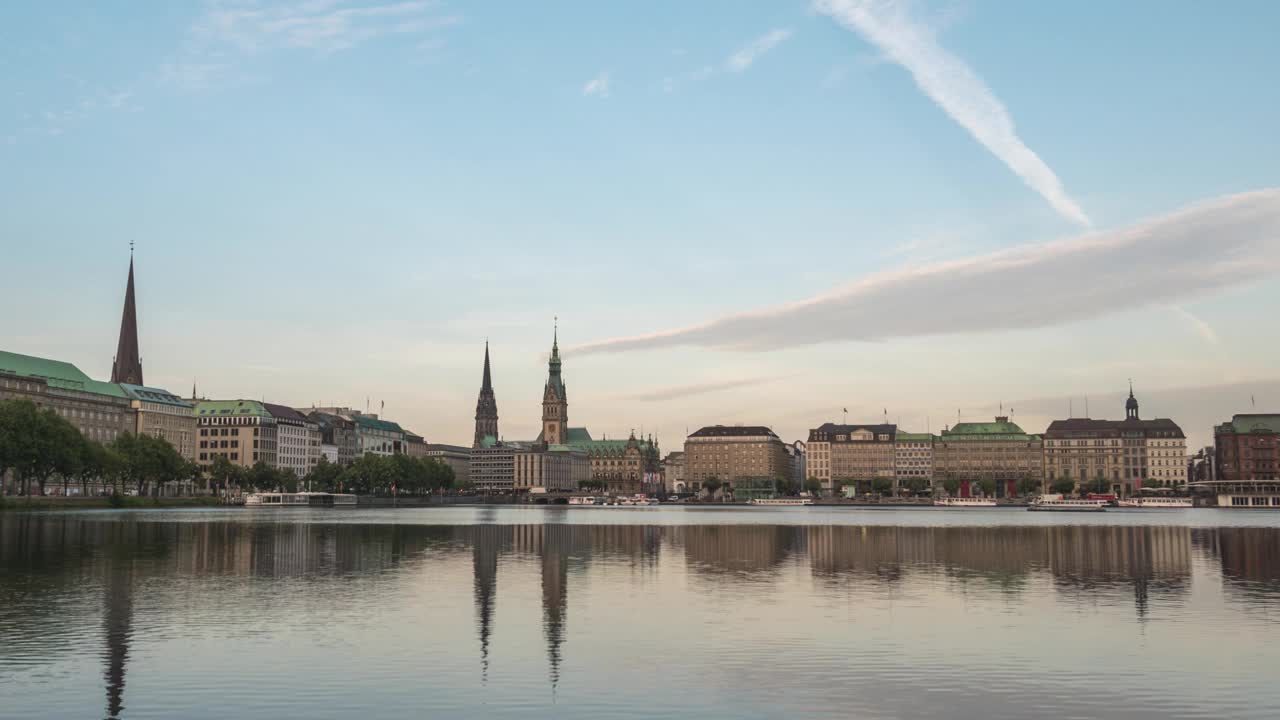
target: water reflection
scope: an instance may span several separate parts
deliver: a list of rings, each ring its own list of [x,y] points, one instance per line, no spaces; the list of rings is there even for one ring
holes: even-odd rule
[[[157,592],[139,596],[140,588],[199,581],[215,593],[219,587],[277,587],[306,595],[288,607],[324,614],[349,603],[376,604],[383,593],[441,572],[443,577],[470,553],[471,590],[480,685],[490,687],[500,587],[522,594],[521,571],[534,572],[540,598],[545,685],[554,694],[566,680],[566,652],[572,638],[611,632],[612,628],[573,628],[572,586],[599,568],[628,568],[627,578],[608,592],[633,593],[639,583],[679,570],[691,585],[677,601],[686,605],[713,587],[752,597],[785,594],[818,603],[836,593],[856,593],[862,603],[895,596],[909,586],[918,602],[942,602],[956,592],[1031,604],[1047,599],[1066,607],[1123,600],[1132,618],[1145,622],[1154,604],[1188,605],[1193,583],[1221,583],[1238,601],[1271,608],[1280,600],[1280,530],[1269,528],[1192,529],[1174,526],[925,527],[720,525],[693,526],[565,524],[552,512],[543,523],[519,525],[487,523],[453,526],[370,525],[268,520],[261,522],[135,522],[118,516],[14,515],[0,519],[0,680],[83,653],[83,629],[98,620],[102,629],[100,656],[108,719],[126,716],[126,689],[132,646],[153,636],[135,622],[138,602],[146,602],[150,622],[197,632],[208,617],[185,614],[177,593]],[[680,617],[683,606],[655,607],[656,619]],[[575,668],[591,663],[600,648],[585,645]],[[1197,558],[1221,572],[1220,578],[1195,572]],[[0,705],[12,699],[0,681]],[[247,611],[272,614],[269,604]]]

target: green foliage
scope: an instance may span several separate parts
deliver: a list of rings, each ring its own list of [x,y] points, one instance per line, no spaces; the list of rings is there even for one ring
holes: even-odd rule
[[[596,479],[580,480],[578,484],[579,489],[584,491],[591,490],[596,491],[603,490],[605,486],[605,482],[602,480]]]
[[[1040,490],[1041,484],[1040,480],[1028,477],[1018,481],[1017,485],[1017,489],[1020,495],[1032,495],[1036,493]]]
[[[978,481],[977,485],[985,497],[994,497],[996,490],[997,484],[995,480],[991,478],[983,478]]]
[[[822,488],[822,483],[818,478],[810,476],[805,481],[805,488],[810,494],[815,496],[820,495]]]
[[[893,481],[891,478],[881,477],[877,477],[872,480],[871,484],[873,492],[879,495],[883,496],[887,495],[893,491]]]
[[[336,464],[329,462],[327,458],[322,456],[317,464],[304,479],[304,483],[311,491],[320,492],[338,492],[344,468]]]
[[[1110,484],[1104,477],[1099,477],[1086,483],[1084,487],[1086,491],[1090,493],[1103,494],[1110,492]]]
[[[942,480],[942,485],[948,496],[956,496],[959,490],[961,483],[959,479],[952,477],[947,477]]]
[[[1075,489],[1075,481],[1068,477],[1063,477],[1053,481],[1050,485],[1050,489],[1053,493],[1065,495],[1073,493]]]
[[[702,488],[707,491],[710,495],[714,495],[723,485],[720,479],[715,476],[711,476],[702,481]]]
[[[117,492],[113,492],[108,498],[109,505],[114,508],[122,508],[126,506],[126,500],[124,496]]]
[[[911,477],[906,479],[904,484],[911,494],[916,496],[920,495],[926,491],[928,487],[928,483],[926,479],[921,477]]]

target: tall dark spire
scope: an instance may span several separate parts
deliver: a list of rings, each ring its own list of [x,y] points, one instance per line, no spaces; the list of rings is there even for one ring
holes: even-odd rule
[[[1139,404],[1134,394],[1132,380],[1130,380],[1130,391],[1128,399],[1126,401],[1126,419],[1131,420],[1139,420]]]
[[[482,384],[478,399],[475,420],[475,434],[473,447],[480,447],[487,436],[498,439],[498,416],[494,391],[492,386],[488,342],[486,341]]]
[[[136,312],[132,246],[126,293],[121,322],[118,344],[110,381],[114,383],[124,383],[138,385],[144,385],[142,366],[140,358]]]
[[[558,317],[553,337],[553,346],[548,368],[548,378],[544,389],[543,410],[543,426],[542,441],[548,444],[562,444],[566,442],[568,433],[567,404],[567,394],[561,373],[561,361],[558,350]]]

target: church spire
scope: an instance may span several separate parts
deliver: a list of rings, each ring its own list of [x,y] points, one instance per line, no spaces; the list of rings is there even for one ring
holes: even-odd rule
[[[548,378],[544,389],[543,410],[543,426],[542,441],[548,444],[565,444],[568,435],[567,418],[567,394],[561,373],[562,365],[558,349],[558,319],[557,317],[553,338],[553,345],[548,367]]]
[[[1126,401],[1126,420],[1139,420],[1139,404],[1134,394],[1132,380],[1130,380],[1130,391],[1128,399]]]
[[[492,385],[488,341],[486,340],[482,382],[482,386],[479,393],[475,418],[475,434],[472,447],[480,447],[484,442],[486,437],[498,438],[498,414],[496,404],[496,399]]]
[[[138,385],[144,385],[142,367],[140,359],[136,312],[133,258],[132,245],[126,293],[116,355],[114,359],[111,379],[111,383],[124,383]]]

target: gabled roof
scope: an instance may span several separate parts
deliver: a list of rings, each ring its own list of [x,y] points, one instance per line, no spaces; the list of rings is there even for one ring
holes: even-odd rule
[[[120,398],[129,397],[120,386],[110,383],[93,380],[75,366],[70,363],[3,351],[0,351],[0,371],[20,376],[36,378],[46,381],[50,388],[80,391]]]
[[[304,414],[293,408],[277,404],[269,403],[261,403],[267,412],[278,420],[283,420],[300,423],[306,423],[308,420]]]
[[[770,428],[763,426],[736,426],[714,425],[701,428],[693,433],[688,437],[734,437],[767,436],[777,437]]]

